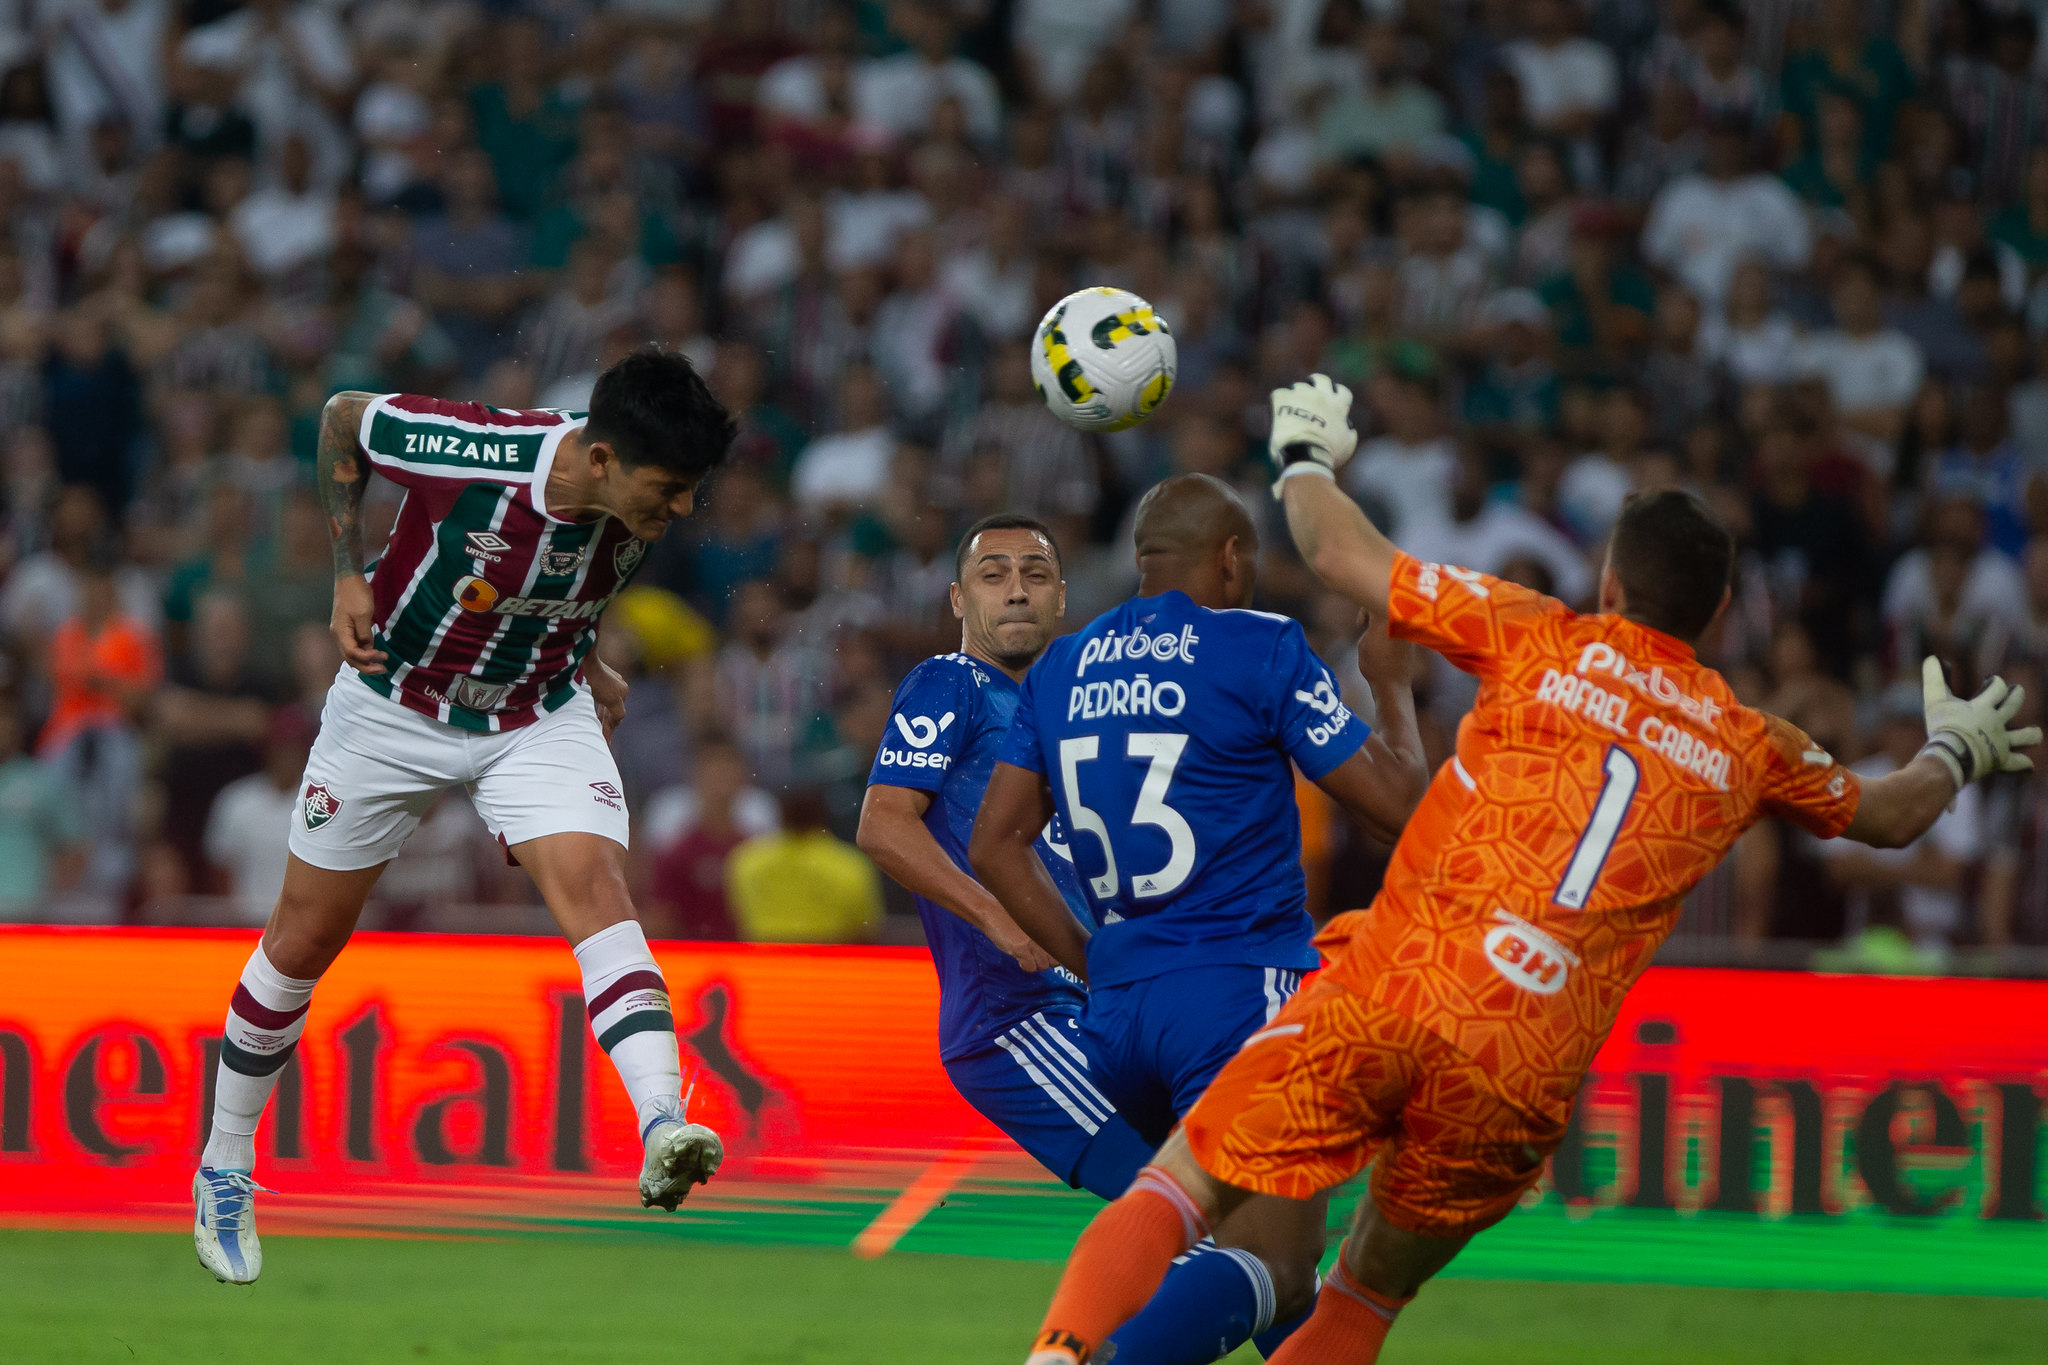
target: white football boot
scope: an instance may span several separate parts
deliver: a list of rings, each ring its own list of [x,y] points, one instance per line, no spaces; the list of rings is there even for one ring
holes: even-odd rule
[[[645,1158],[639,1182],[639,1191],[644,1208],[659,1206],[672,1212],[687,1195],[692,1185],[706,1182],[721,1166],[724,1154],[721,1138],[710,1128],[686,1121],[679,1110],[675,1115],[664,1115],[653,1120],[644,1136]]]
[[[193,1178],[193,1194],[195,1206],[194,1244],[200,1262],[222,1283],[249,1284],[257,1279],[262,1269],[262,1254],[253,1216],[253,1199],[255,1192],[274,1193],[256,1182],[248,1172],[201,1167]]]

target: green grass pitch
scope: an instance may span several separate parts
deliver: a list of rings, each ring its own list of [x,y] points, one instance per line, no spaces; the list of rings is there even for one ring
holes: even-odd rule
[[[731,1245],[646,1236],[539,1236],[500,1240],[412,1240],[269,1237],[264,1278],[250,1289],[218,1286],[199,1269],[185,1236],[0,1230],[0,1360],[47,1365],[75,1362],[326,1365],[330,1362],[670,1362],[721,1365],[1016,1365],[1058,1272],[1053,1265],[906,1252],[863,1263],[841,1249]],[[1914,1365],[2042,1360],[2048,1336],[2048,1301],[2034,1300],[1450,1279],[1431,1286],[1405,1316],[1382,1359],[1390,1365],[1602,1365],[1719,1365]]]

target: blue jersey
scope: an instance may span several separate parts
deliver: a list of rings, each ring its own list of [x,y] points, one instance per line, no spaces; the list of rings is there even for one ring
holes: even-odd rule
[[[1026,677],[1017,714],[1000,756],[1004,761],[1047,775],[1070,850],[1101,925],[1089,948],[1090,983],[1096,987],[1132,982],[1189,965],[1238,965],[1303,970],[1318,966],[1300,862],[1300,830],[1289,759],[1314,781],[1357,752],[1369,732],[1338,697],[1334,680],[1292,619],[1251,611],[1211,611],[1176,591],[1128,602],[1051,646]]]
[[[896,690],[890,720],[868,781],[934,793],[923,821],[954,865],[971,876],[967,843],[987,785],[1018,704],[1019,688],[1005,673],[962,653],[930,658],[913,669]],[[1076,1012],[1085,1001],[1085,991],[1062,967],[1029,974],[977,929],[943,907],[915,895],[941,987],[940,1053],[947,1060],[987,1047],[1013,1025],[1041,1011]],[[1037,845],[1040,857],[1071,908],[1089,924],[1087,903],[1069,858],[1041,837]]]

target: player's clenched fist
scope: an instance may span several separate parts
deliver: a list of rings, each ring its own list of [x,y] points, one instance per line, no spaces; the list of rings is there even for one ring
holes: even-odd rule
[[[363,575],[358,574],[336,579],[330,630],[340,646],[345,661],[361,673],[378,676],[385,672],[386,654],[374,648],[374,598],[371,586]]]
[[[1293,474],[1304,472],[1330,474],[1354,453],[1358,439],[1349,417],[1353,399],[1351,390],[1319,372],[1306,381],[1272,391],[1273,421],[1268,451],[1280,475],[1274,493]]]

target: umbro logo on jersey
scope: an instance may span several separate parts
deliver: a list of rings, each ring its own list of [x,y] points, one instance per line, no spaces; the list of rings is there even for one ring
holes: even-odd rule
[[[494,533],[486,531],[471,531],[466,536],[467,553],[476,558],[490,562],[500,562],[503,552],[511,548],[510,542]]]
[[[594,799],[599,803],[615,810],[623,810],[623,797],[619,787],[607,781],[599,781],[587,784],[593,793]]]
[[[317,830],[332,820],[343,804],[324,783],[308,783],[302,798],[304,826],[309,831]]]

